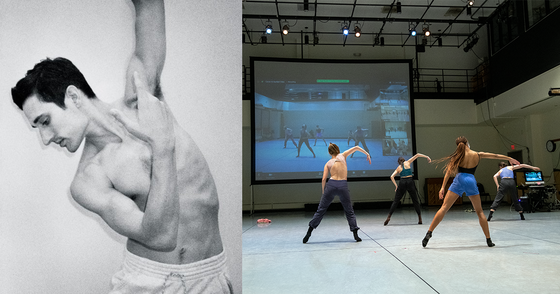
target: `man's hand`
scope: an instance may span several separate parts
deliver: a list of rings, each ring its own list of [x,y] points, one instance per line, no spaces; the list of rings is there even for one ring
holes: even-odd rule
[[[138,122],[135,122],[116,109],[112,109],[111,113],[131,134],[145,142],[149,143],[153,150],[168,150],[174,148],[175,140],[173,122],[173,118],[168,106],[166,103],[149,94],[142,82],[137,72],[135,72],[133,77],[138,101]]]

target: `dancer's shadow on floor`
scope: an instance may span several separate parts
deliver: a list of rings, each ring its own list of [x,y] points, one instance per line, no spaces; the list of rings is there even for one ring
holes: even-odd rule
[[[502,245],[498,244],[495,246],[491,248],[484,244],[469,245],[459,246],[447,246],[443,247],[443,246],[430,247],[428,243],[428,246],[422,249],[438,250],[449,251],[469,251],[475,249],[482,249],[487,248],[490,250],[495,250],[507,248],[524,247],[532,246],[529,244],[520,244]]]
[[[393,226],[391,227],[404,226],[421,226],[425,224],[409,223],[405,223],[401,224],[397,223],[396,224],[390,223],[383,227],[389,227]]]

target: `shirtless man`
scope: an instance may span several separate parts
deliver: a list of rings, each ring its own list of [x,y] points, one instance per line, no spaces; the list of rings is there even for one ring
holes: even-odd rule
[[[350,155],[357,151],[364,153],[369,164],[371,164],[371,157],[365,150],[358,146],[355,146],[341,153],[339,148],[336,144],[330,143],[328,150],[331,159],[325,164],[322,179],[322,196],[317,210],[309,224],[308,231],[303,239],[303,243],[307,243],[314,229],[318,227],[333,200],[336,195],[338,195],[345,212],[350,229],[353,232],[354,238],[357,242],[363,241],[358,235],[359,229],[351,202],[350,194],[347,182],[347,167],[346,158]],[[326,181],[329,174],[331,175],[330,180]]]
[[[47,145],[53,142],[73,153],[85,141],[77,172],[70,188],[73,199],[83,207],[99,215],[112,229],[128,238],[124,266],[112,279],[112,293],[179,293],[232,293],[225,267],[225,256],[219,231],[217,190],[205,159],[193,140],[177,123],[162,96],[159,82],[165,59],[165,19],[163,0],[135,1],[136,19],[136,47],[128,66],[124,97],[111,104],[99,100],[81,73],[68,59],[60,58],[43,60],[27,73],[12,90],[13,101],[24,113],[31,126],[38,129],[43,143]]]

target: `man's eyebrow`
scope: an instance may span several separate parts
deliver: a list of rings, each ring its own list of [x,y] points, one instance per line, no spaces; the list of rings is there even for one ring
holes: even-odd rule
[[[43,117],[44,117],[44,114],[42,114],[38,116],[33,120],[32,126],[31,124],[32,128],[36,128],[36,126],[39,120]]]

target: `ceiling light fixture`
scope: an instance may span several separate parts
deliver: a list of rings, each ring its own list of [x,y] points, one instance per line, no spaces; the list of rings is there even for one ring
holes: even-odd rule
[[[359,38],[361,35],[361,29],[358,24],[356,24],[354,29],[354,33],[355,37]]]
[[[267,34],[271,34],[273,30],[272,26],[269,22],[265,27],[265,33]]]
[[[423,26],[423,32],[424,36],[428,37],[429,35],[430,37],[431,33],[429,29],[429,25],[425,24]]]
[[[282,33],[283,35],[287,35],[289,32],[289,26],[290,25],[286,24],[283,26]]]
[[[343,35],[346,35],[344,36],[348,35],[349,31],[348,27],[345,23],[342,28],[342,31]]]
[[[409,25],[409,32],[411,36],[416,36],[417,33],[415,29],[415,24],[411,22]]]

